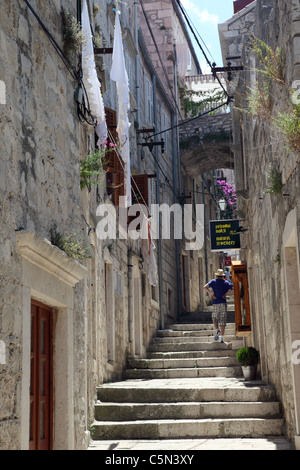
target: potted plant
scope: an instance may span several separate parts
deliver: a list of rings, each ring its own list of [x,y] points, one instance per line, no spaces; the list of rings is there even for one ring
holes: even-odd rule
[[[259,362],[260,358],[259,352],[253,347],[245,347],[238,350],[236,354],[237,360],[242,367],[244,378],[247,380],[255,380],[257,371],[257,366]]]

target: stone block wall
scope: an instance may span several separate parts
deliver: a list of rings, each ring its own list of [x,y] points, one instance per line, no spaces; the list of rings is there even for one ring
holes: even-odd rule
[[[270,95],[272,116],[277,115],[278,110],[286,108],[290,102],[290,90],[297,74],[298,54],[297,50],[298,21],[300,10],[299,2],[286,2],[263,0],[257,0],[251,12],[252,17],[251,24],[245,31],[240,30],[235,43],[242,55],[246,71],[237,75],[234,86],[235,104],[233,108],[234,143],[237,189],[240,190],[239,207],[245,214],[245,224],[248,232],[241,236],[243,246],[242,258],[247,260],[248,269],[253,335],[247,342],[261,351],[261,372],[263,379],[275,385],[279,397],[282,403],[287,425],[287,434],[290,439],[297,441],[299,434],[299,398],[296,393],[299,386],[299,371],[292,361],[292,343],[299,335],[299,326],[292,312],[298,303],[299,281],[299,184],[300,180],[299,161],[299,153],[287,148],[284,136],[273,124],[271,119],[254,117],[243,111],[247,106],[246,91],[255,87],[255,80],[263,80],[264,75],[260,75],[260,65],[256,57],[251,51],[249,39],[251,33],[266,43],[275,51],[278,46],[284,53],[284,84],[271,81]],[[270,163],[278,170],[283,187],[279,194],[264,192],[270,182],[267,177]],[[294,257],[293,275],[289,277],[288,249],[293,249]],[[294,282],[294,299],[289,298],[289,285]],[[243,11],[235,16],[240,22]],[[229,45],[231,40],[229,37],[223,44]]]

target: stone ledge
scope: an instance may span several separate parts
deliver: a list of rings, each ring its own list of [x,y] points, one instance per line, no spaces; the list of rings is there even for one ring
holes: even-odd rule
[[[88,270],[79,262],[68,257],[62,250],[51,244],[51,242],[45,238],[38,237],[34,232],[24,231],[16,233],[16,240],[20,255],[26,260],[42,269],[67,284],[73,287],[87,275]]]

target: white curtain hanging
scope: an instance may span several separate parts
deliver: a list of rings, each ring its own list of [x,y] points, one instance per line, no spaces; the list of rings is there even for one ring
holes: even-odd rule
[[[121,147],[120,151],[124,164],[124,191],[125,195],[124,199],[126,208],[132,204],[131,189],[130,158],[129,135],[129,131],[130,123],[128,117],[128,112],[130,108],[130,102],[128,76],[126,71],[120,23],[120,12],[116,11],[114,40],[113,47],[112,66],[110,75],[111,79],[116,82],[118,101],[118,118],[117,131]]]
[[[91,29],[86,0],[83,0],[83,4],[81,21],[82,25],[82,31],[84,40],[84,44],[82,48],[82,59],[83,81],[88,98],[91,112],[96,121],[95,131],[98,137],[97,145],[99,146],[107,140],[107,130],[104,106],[101,90],[101,85],[98,79],[95,62]]]

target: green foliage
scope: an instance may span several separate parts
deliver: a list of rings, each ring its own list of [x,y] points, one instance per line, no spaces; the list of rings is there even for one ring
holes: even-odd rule
[[[264,191],[265,193],[276,194],[280,194],[282,190],[282,186],[281,176],[280,172],[272,165],[274,164],[269,164],[269,172],[266,173],[266,176],[269,183],[269,185]]]
[[[251,347],[246,347],[238,350],[236,354],[237,360],[240,365],[243,366],[257,365],[259,363],[260,357],[259,353],[255,348]]]
[[[292,104],[289,109],[285,111],[281,112],[273,119],[273,123],[275,127],[281,131],[285,137],[287,147],[292,150],[300,153],[300,104],[292,106]]]
[[[211,91],[196,91],[181,89],[181,97],[183,101],[184,108],[184,112],[186,117],[197,117],[210,103],[213,108],[215,104],[221,104],[222,102],[226,103],[226,98],[225,94],[223,90],[219,91],[218,92],[217,88]],[[214,114],[213,110],[210,114]]]
[[[257,80],[255,88],[249,90],[247,97],[248,101],[248,113],[253,116],[264,121],[267,119],[270,119],[271,115],[272,107],[270,91],[270,82],[258,81]]]
[[[261,40],[253,36],[251,40],[252,51],[257,54],[261,66],[259,70],[267,78],[272,81],[274,80],[279,83],[284,84],[284,74],[285,56],[283,50],[277,46],[275,52],[271,47]]]
[[[70,11],[62,9],[63,33],[64,43],[64,49],[65,53],[69,56],[74,53],[78,56],[81,52],[82,48],[86,41],[82,32],[80,23],[76,19],[76,18],[71,15]]]
[[[69,257],[73,259],[77,259],[81,260],[82,259],[89,258],[92,256],[88,252],[88,248],[84,247],[78,242],[75,234],[67,236],[57,231],[56,225],[50,229],[50,239],[51,243],[59,248],[66,253]]]
[[[82,190],[85,186],[91,191],[91,186],[99,184],[99,175],[103,174],[105,164],[108,162],[108,157],[107,152],[110,151],[105,149],[101,148],[87,155],[81,160],[80,165],[80,186]]]
[[[259,61],[259,66],[258,71],[260,75],[253,88],[249,88],[247,93],[248,107],[247,113],[263,121],[268,121],[278,130],[282,133],[286,147],[293,151],[300,152],[300,104],[293,104],[292,100],[280,101],[281,111],[273,110],[272,103],[271,94],[273,83],[277,83],[280,87],[281,91],[285,89],[290,90],[285,82],[284,72],[285,60],[284,52],[278,47],[274,52],[271,47],[256,37],[252,37],[251,41],[252,51],[257,54]],[[271,179],[276,180],[266,192],[278,193],[282,190],[274,171],[270,172]],[[289,92],[294,93],[295,89]]]

